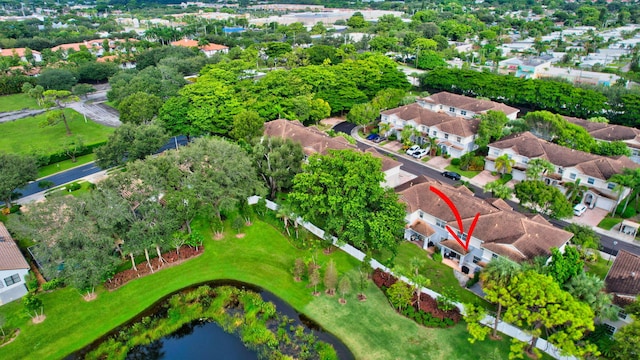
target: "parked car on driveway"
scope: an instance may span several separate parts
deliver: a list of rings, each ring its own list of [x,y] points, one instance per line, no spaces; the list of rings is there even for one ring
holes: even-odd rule
[[[573,210],[574,216],[581,216],[585,213],[587,209],[586,205],[582,204],[578,204],[574,206]]]
[[[371,134],[366,137],[367,140],[374,141],[380,137],[378,134]]]
[[[420,159],[425,156],[429,153],[427,149],[420,149],[416,151],[411,155],[415,158],[418,159]]]
[[[455,172],[451,171],[446,171],[442,173],[442,176],[456,181],[461,179],[461,175]]]
[[[417,151],[421,149],[419,145],[414,145],[410,147],[406,152],[407,155],[412,155]]]
[[[373,140],[373,142],[378,143],[382,142],[383,141],[388,139],[384,136],[379,136]]]

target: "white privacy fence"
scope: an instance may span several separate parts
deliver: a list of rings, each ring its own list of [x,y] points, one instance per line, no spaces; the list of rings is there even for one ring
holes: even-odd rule
[[[512,337],[524,342],[530,342],[532,337],[528,334],[515,326],[500,321],[498,327],[498,331]],[[578,360],[573,356],[562,356],[557,348],[543,339],[537,339],[536,347],[550,355],[556,359],[565,360]],[[365,257],[364,253],[349,244],[339,245],[337,237],[331,236],[334,245],[358,260],[363,261]],[[297,217],[295,221],[309,231],[321,239],[325,239],[325,231],[311,223],[304,221],[301,217]],[[393,275],[408,284],[414,285],[408,278],[395,274],[389,269],[373,258],[370,263],[372,269],[380,269]],[[442,295],[426,287],[422,287],[422,292],[436,299]],[[489,327],[493,327],[495,319],[493,316],[487,315],[481,322]],[[278,207],[277,203],[265,199],[267,208],[277,212]],[[261,197],[255,195],[248,198],[247,200],[250,205],[255,205],[260,201]],[[454,303],[462,313],[465,314],[464,303]]]

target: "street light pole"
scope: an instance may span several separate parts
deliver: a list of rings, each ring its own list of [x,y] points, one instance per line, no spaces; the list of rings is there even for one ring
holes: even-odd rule
[[[618,243],[617,241],[613,241],[613,247],[612,252],[615,252],[615,248]],[[610,264],[611,258],[613,254],[610,254],[607,264],[608,265]]]

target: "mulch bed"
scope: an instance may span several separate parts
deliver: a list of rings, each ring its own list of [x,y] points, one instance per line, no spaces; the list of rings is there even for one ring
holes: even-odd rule
[[[167,261],[163,263],[157,258],[151,259],[151,264],[155,272],[173,266],[177,265],[188,259],[201,255],[205,249],[200,245],[197,249],[186,245],[181,247],[178,255],[175,249],[166,253],[162,254],[163,258]],[[143,277],[152,273],[151,270],[146,261],[136,265],[138,270],[130,269],[116,274],[103,285],[110,291],[114,290],[132,280]]]
[[[430,313],[432,316],[441,320],[447,318],[453,320],[456,324],[461,320],[462,316],[457,308],[449,311],[445,311],[438,308],[436,299],[424,293],[420,293],[420,310]],[[387,289],[399,280],[396,277],[379,269],[375,269],[373,275],[373,281],[379,288],[383,288]],[[417,304],[417,296],[414,295],[412,301],[413,305]]]

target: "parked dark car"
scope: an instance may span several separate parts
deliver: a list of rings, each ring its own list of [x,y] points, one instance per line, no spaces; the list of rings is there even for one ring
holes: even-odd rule
[[[372,141],[376,141],[380,136],[377,134],[371,134],[367,136],[366,139]]]
[[[373,140],[373,142],[378,143],[382,142],[383,141],[387,140],[387,138],[383,136],[379,136]]]
[[[450,171],[446,171],[442,173],[442,177],[443,176],[456,181],[461,179],[461,175],[455,172]]]

